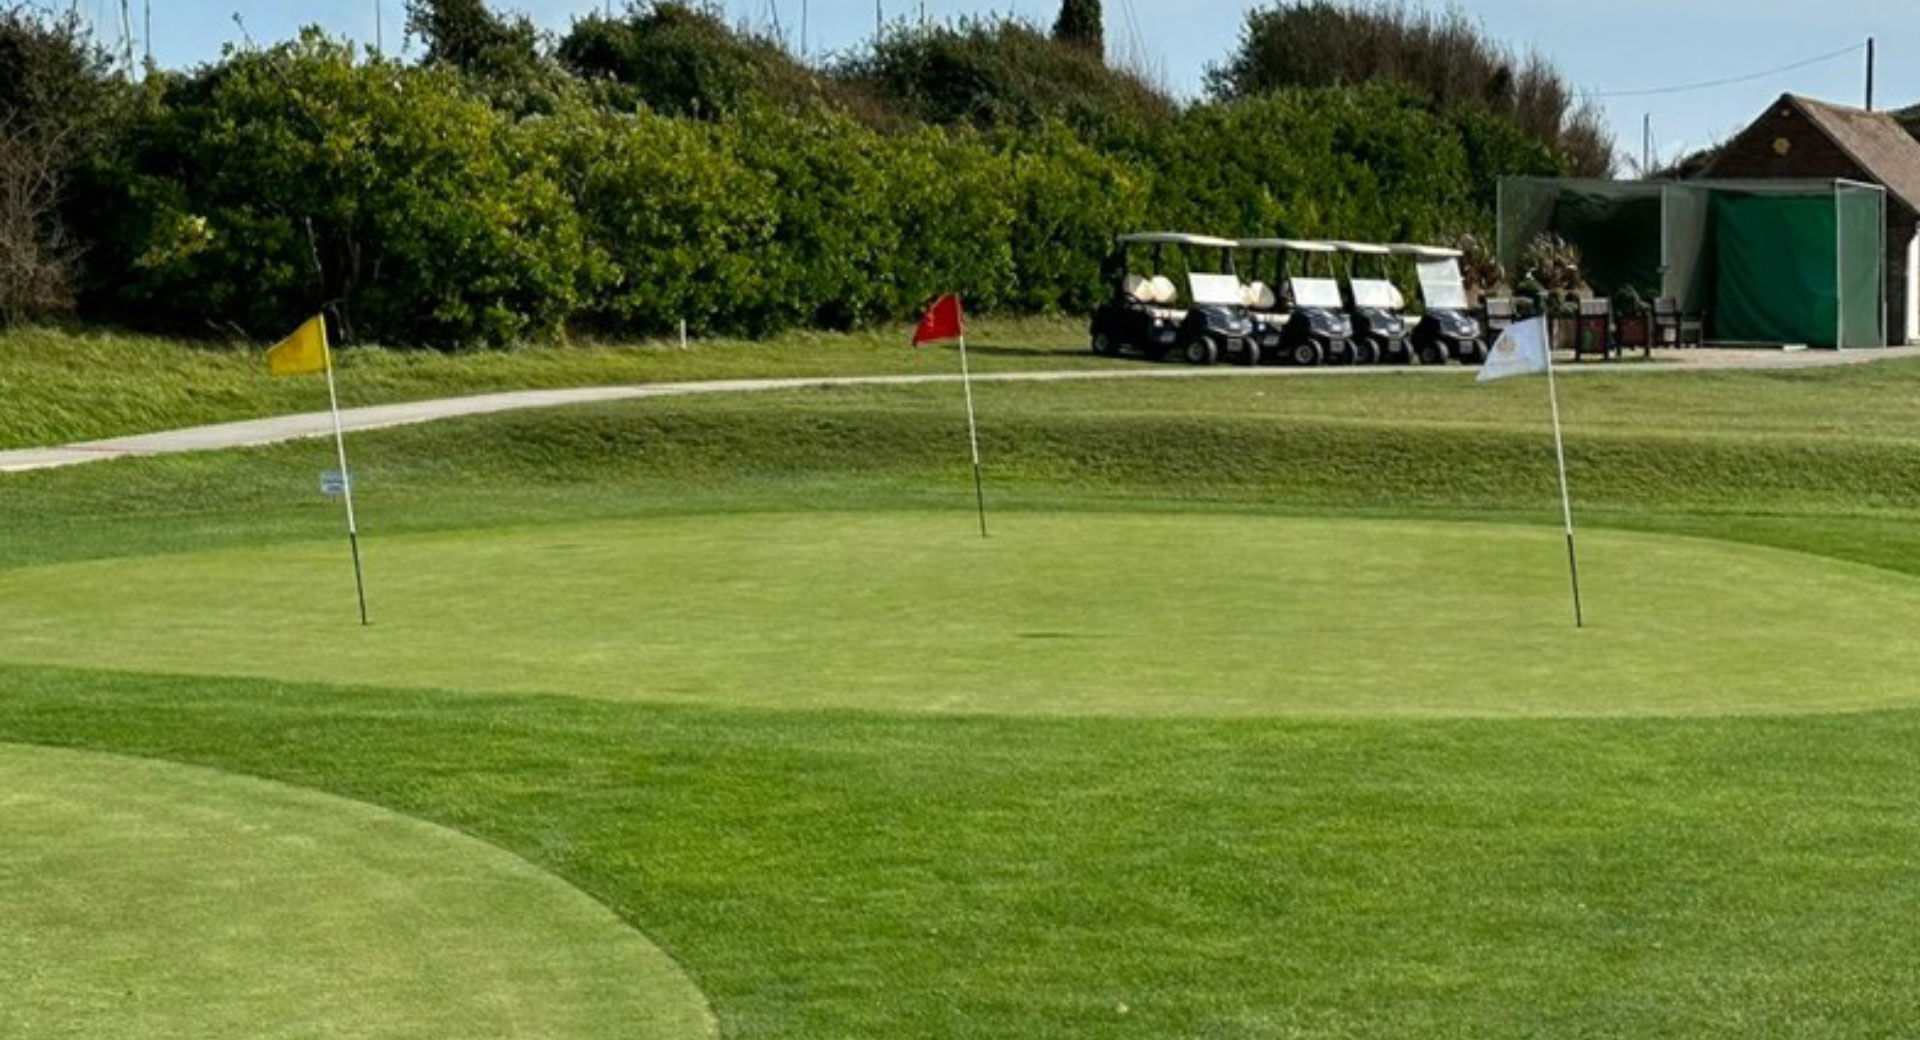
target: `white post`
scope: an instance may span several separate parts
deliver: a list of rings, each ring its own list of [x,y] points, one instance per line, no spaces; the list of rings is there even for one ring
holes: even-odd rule
[[[684,350],[688,348],[688,329],[686,320],[683,318],[679,320],[679,345],[680,349]]]
[[[976,414],[971,389],[970,374],[965,337],[963,332],[959,341],[968,424],[968,428],[980,529],[983,538],[988,537],[988,532],[984,498],[981,456],[977,432]]]
[[[361,563],[357,540],[357,528],[353,500],[353,486],[344,445],[344,434],[338,403],[330,346],[324,348],[327,380],[336,442],[337,456],[341,474],[347,527],[354,570],[361,622],[363,626],[369,624]]]
[[[1552,418],[1569,564],[1574,616],[1577,628],[1583,628],[1583,615],[1580,596],[1575,548],[1575,540],[1560,417],[1557,404],[1557,389],[1554,375],[1551,342],[1546,350],[1550,406]]]

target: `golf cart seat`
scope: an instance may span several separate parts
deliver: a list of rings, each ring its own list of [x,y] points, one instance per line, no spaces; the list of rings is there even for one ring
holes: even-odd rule
[[[1126,296],[1139,303],[1155,303],[1152,291],[1152,280],[1141,275],[1126,275],[1123,285],[1123,291]]]
[[[1261,311],[1272,311],[1278,308],[1279,299],[1270,286],[1263,282],[1257,281],[1246,287],[1246,305],[1251,309]]]
[[[1163,275],[1157,275],[1150,279],[1153,293],[1152,302],[1164,305],[1168,305],[1176,303],[1178,299],[1178,290],[1171,279]]]

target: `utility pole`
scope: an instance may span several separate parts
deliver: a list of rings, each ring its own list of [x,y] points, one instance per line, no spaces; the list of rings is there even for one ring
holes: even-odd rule
[[[121,29],[122,31],[124,60],[129,76],[133,74],[135,68],[134,47],[129,6],[129,0],[120,0]]]
[[[147,69],[151,69],[153,65],[152,32],[152,7],[151,0],[143,0],[144,40],[145,63]]]
[[[883,33],[884,27],[883,0],[875,0],[876,24],[875,41],[878,43]]]
[[[1867,42],[1865,107],[1867,111],[1874,111],[1875,41],[1873,37],[1869,37]]]
[[[800,34],[800,56],[803,62],[807,60],[809,53],[809,5],[808,0],[802,0],[801,5]]]
[[[1651,117],[1650,112],[1643,115],[1643,152],[1641,168],[1641,180],[1651,179],[1652,174],[1652,150]]]
[[[383,32],[383,16],[381,0],[375,0],[374,9],[376,28],[376,53],[383,53],[384,49]]]

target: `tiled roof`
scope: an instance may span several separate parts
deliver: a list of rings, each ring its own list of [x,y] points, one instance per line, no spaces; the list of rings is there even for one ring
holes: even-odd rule
[[[1788,94],[1784,100],[1798,109],[1879,183],[1913,210],[1920,211],[1920,142],[1892,114],[1852,108]]]

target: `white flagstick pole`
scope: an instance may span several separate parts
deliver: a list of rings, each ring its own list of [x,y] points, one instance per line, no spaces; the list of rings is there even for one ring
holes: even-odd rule
[[[1560,485],[1562,497],[1574,616],[1577,628],[1584,628],[1578,577],[1573,523],[1561,425],[1557,402],[1557,391],[1554,377],[1551,341],[1546,347],[1548,384]]]
[[[357,540],[357,529],[353,501],[353,486],[344,445],[344,433],[340,415],[330,345],[323,347],[326,361],[326,372],[336,443],[337,454],[342,478],[347,527],[356,583],[360,617],[363,626],[369,625],[361,562]]]
[[[967,412],[969,436],[981,535],[985,539],[988,535],[984,496],[981,460],[974,403],[971,387],[965,336],[963,331],[959,339]]]

